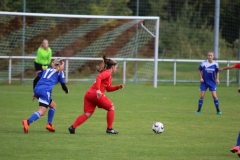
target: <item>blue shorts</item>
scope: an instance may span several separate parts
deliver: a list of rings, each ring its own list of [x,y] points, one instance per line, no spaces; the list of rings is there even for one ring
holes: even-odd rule
[[[51,101],[51,99],[52,93],[48,91],[45,91],[41,89],[35,88],[34,91],[34,93],[39,102],[47,105],[50,105]]]
[[[200,90],[203,91],[205,91],[209,88],[210,91],[216,91],[217,89],[216,85],[209,85],[203,82],[201,82],[200,86]]]

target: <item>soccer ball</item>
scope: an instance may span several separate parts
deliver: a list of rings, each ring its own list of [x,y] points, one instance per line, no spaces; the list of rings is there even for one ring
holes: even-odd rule
[[[159,134],[163,132],[164,130],[164,125],[160,122],[155,122],[152,127],[152,129],[155,133]]]

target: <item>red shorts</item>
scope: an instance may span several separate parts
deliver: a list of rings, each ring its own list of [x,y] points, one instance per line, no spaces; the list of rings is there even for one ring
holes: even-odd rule
[[[93,114],[97,105],[98,108],[104,108],[102,109],[109,110],[113,107],[113,103],[108,99],[108,97],[103,94],[101,96],[99,99],[97,97],[96,90],[88,90],[85,95],[84,98],[84,111],[85,113],[89,113]]]

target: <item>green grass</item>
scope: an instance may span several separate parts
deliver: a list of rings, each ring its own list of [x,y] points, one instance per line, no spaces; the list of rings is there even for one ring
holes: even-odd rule
[[[70,94],[66,95],[61,89],[60,85],[55,86],[53,93],[53,98],[58,105],[54,120],[56,132],[54,133],[48,132],[45,128],[47,118],[47,114],[31,124],[28,135],[23,133],[21,121],[30,117],[34,111],[38,110],[38,101],[31,102],[32,90],[32,83],[27,83],[20,85],[0,85],[0,111],[0,141],[1,145],[0,150],[1,160],[18,159],[74,159],[103,160],[107,159],[120,160],[168,160],[172,159],[187,160],[221,160],[238,159],[237,154],[233,154],[228,150],[235,144],[239,129],[239,96],[236,85],[232,85],[228,88],[223,84],[219,85],[217,93],[219,98],[222,115],[217,115],[210,92],[207,92],[204,101],[202,112],[199,116],[196,114],[199,92],[197,84],[178,84],[174,86],[170,83],[160,83],[158,88],[154,89],[151,84],[137,84],[127,83],[124,89],[113,93],[106,93],[113,102],[115,106],[115,117],[114,128],[119,131],[119,135],[109,135],[105,133],[106,127],[106,111],[101,109],[97,109],[91,118],[87,120],[84,124],[78,127],[75,135],[70,135],[67,129],[83,111],[83,97],[85,92],[92,83],[69,83]],[[161,121],[165,127],[165,131],[161,134],[156,134],[151,130],[152,124],[157,121]]]

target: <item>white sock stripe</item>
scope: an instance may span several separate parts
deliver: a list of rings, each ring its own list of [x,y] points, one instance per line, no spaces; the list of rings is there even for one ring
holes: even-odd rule
[[[51,111],[52,109],[55,113],[55,109],[54,108],[50,108]]]
[[[35,114],[39,117],[38,118],[40,117],[40,113],[38,112],[33,113]]]

